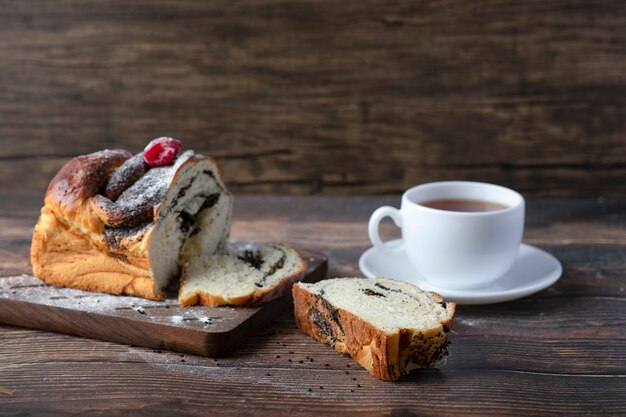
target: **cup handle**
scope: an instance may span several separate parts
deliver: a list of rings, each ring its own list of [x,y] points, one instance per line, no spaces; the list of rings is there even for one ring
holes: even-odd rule
[[[404,251],[404,241],[401,245],[395,246],[390,246],[382,241],[379,235],[379,224],[382,219],[386,217],[390,217],[398,228],[402,228],[402,216],[400,210],[390,206],[383,206],[374,211],[369,220],[368,229],[369,237],[371,242],[376,249],[388,255],[396,255]]]

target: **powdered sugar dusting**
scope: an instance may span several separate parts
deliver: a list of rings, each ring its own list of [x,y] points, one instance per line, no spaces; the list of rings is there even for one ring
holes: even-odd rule
[[[154,301],[136,297],[89,292],[75,289],[51,286],[36,278],[28,275],[20,275],[12,277],[0,277],[0,298],[7,298],[37,304],[106,315],[130,317],[136,320],[160,323],[172,326],[210,329],[218,322],[224,326],[229,326],[229,322],[237,323],[241,319],[241,315],[232,314],[233,307],[205,307],[201,306],[185,307],[179,307],[175,294],[163,301]],[[254,314],[252,308],[249,314]]]
[[[0,278],[0,295],[4,298],[12,298],[24,300],[33,303],[54,306],[64,307],[93,312],[101,312],[123,308],[130,308],[141,305],[143,307],[160,306],[164,303],[148,300],[142,298],[126,296],[115,296],[106,294],[83,291],[71,288],[62,288],[49,285],[32,276],[20,275],[20,276]]]

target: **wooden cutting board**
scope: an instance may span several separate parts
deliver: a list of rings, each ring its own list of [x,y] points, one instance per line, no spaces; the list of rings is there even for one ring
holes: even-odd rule
[[[0,322],[17,326],[52,331],[136,346],[189,353],[213,357],[217,357],[228,353],[279,313],[292,305],[292,300],[290,295],[256,307],[179,307],[175,291],[168,293],[167,299],[162,302],[127,296],[118,296],[50,286],[28,274],[10,277],[0,277]],[[304,281],[315,282],[324,278],[327,271],[327,259],[323,255],[300,250],[301,255],[309,262]]]

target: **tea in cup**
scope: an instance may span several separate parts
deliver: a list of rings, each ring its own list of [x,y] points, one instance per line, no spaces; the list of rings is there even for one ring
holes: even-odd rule
[[[522,241],[524,225],[525,202],[522,196],[515,191],[501,186],[478,182],[456,181],[425,183],[407,190],[403,195],[400,210],[390,206],[379,207],[372,215],[369,222],[369,238],[376,249],[391,256],[404,253],[415,268],[429,283],[436,287],[461,290],[483,287],[495,281],[506,273],[514,263]],[[392,246],[383,242],[378,234],[379,224],[384,217],[390,217],[402,231],[402,243],[398,246]]]

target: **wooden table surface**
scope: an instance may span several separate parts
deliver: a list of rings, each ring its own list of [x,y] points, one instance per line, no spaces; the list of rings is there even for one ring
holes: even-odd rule
[[[564,276],[553,287],[524,299],[496,305],[459,307],[450,338],[452,343],[448,363],[444,368],[418,371],[394,383],[378,381],[350,359],[298,332],[288,311],[225,358],[215,359],[157,351],[46,332],[0,325],[0,386],[13,393],[0,393],[0,416],[81,415],[113,415],[168,416],[203,415],[217,411],[226,415],[345,415],[350,414],[403,416],[477,414],[626,414],[626,203],[597,200],[529,200],[525,241],[554,253],[564,263]],[[399,204],[399,196],[347,197],[281,197],[241,196],[237,197],[232,237],[247,240],[278,240],[325,253],[330,258],[330,276],[359,275],[357,257],[369,246],[365,225],[370,213],[381,204]],[[31,233],[42,197],[38,195],[0,194],[0,277],[30,272],[28,257]],[[382,227],[387,236],[398,234],[389,224]]]

